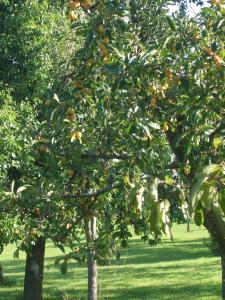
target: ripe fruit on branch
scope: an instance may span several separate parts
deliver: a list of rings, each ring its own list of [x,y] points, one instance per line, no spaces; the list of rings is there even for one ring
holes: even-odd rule
[[[211,48],[204,48],[204,51],[210,56],[214,55],[214,53]]]
[[[153,84],[149,86],[148,90],[151,94],[155,94],[154,95],[158,93],[158,87],[159,89],[158,85],[154,84]]]
[[[90,8],[91,2],[90,0],[83,0],[82,3],[82,7],[86,10],[88,10]]]
[[[41,145],[37,147],[37,151],[40,152],[44,153],[48,153],[49,151],[48,147],[44,145]]]
[[[213,0],[211,1],[213,6],[220,5],[221,3],[220,2],[222,1],[218,0]]]
[[[71,139],[71,142],[79,140],[80,141],[82,137],[82,133],[79,131],[72,131],[70,135]]]
[[[213,58],[215,62],[215,63],[222,64],[222,60],[218,55],[214,54],[213,57]]]
[[[75,83],[74,81],[74,86],[77,88],[82,88],[82,82],[80,81],[76,81]]]
[[[67,113],[66,118],[68,120],[71,122],[75,121],[75,110],[72,108],[70,108]]]
[[[108,37],[106,37],[103,39],[103,43],[107,45],[108,43],[109,45],[110,41]]]
[[[17,229],[15,229],[14,232],[14,234],[19,235],[20,233],[21,232]]]
[[[163,131],[166,132],[169,130],[169,127],[166,121],[163,125]]]
[[[44,139],[44,137],[40,134],[38,135],[34,138],[38,141],[43,141]]]
[[[201,38],[201,34],[199,33],[195,33],[197,34],[194,34],[193,38],[195,41],[199,41]]]
[[[80,7],[80,1],[76,0],[72,1],[74,0],[72,0],[68,2],[68,6],[72,9],[76,9]]]
[[[154,108],[156,108],[157,104],[157,100],[154,98],[152,98],[150,103],[150,107],[151,106]]]
[[[30,231],[30,233],[32,236],[36,236],[37,234],[37,228],[32,228]]]
[[[165,73],[165,75],[168,79],[172,79],[171,78],[173,75],[173,71],[170,69],[166,69],[164,73]]]
[[[184,172],[187,176],[188,174],[189,176],[191,169],[190,165],[186,165],[184,168]]]
[[[98,32],[101,34],[103,34],[105,31],[104,27],[101,23],[98,27]]]
[[[75,171],[72,169],[68,169],[68,171],[67,171],[69,176],[72,177],[76,176],[75,175]]]
[[[73,225],[71,223],[67,223],[66,225],[66,229],[69,230],[71,229]]]
[[[109,63],[110,59],[110,58],[107,53],[103,58],[103,63],[105,64]]]
[[[108,52],[105,46],[106,45],[100,44],[99,45],[99,51],[101,56],[103,57],[108,55]]]
[[[73,11],[69,11],[69,12],[68,16],[71,21],[73,22],[77,20],[78,18],[77,14]]]
[[[35,208],[34,207],[33,212],[36,216],[40,216],[41,211],[40,210],[39,208]]]

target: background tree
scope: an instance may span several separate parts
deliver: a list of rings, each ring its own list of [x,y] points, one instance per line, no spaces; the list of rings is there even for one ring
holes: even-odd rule
[[[46,124],[42,117],[42,109],[48,106],[48,96],[53,85],[57,85],[58,77],[66,66],[69,55],[68,46],[70,39],[68,29],[70,25],[69,21],[63,18],[64,12],[60,2],[49,2],[27,1],[23,2],[13,1],[1,1],[1,57],[0,78],[3,91],[1,95],[1,102],[3,106],[1,110],[2,122],[1,134],[3,138],[1,142],[2,153],[1,170],[1,177],[2,194],[5,199],[4,218],[11,220],[15,234],[13,240],[16,239],[20,248],[26,251],[28,256],[26,269],[24,299],[41,299],[41,292],[43,268],[43,259],[44,247],[41,247],[41,254],[35,250],[36,245],[42,240],[45,235],[43,229],[45,228],[43,219],[46,213],[43,209],[46,195],[40,191],[41,187],[41,176],[47,178],[46,170],[48,165],[42,166],[43,153],[47,153],[47,146],[41,143],[40,131],[45,131]],[[38,270],[32,267],[32,258],[35,264],[35,255],[41,257],[39,274],[32,274],[31,270]],[[5,89],[10,89],[10,95],[3,93]],[[4,230],[9,230],[10,226],[3,226]],[[25,195],[21,194],[29,187]],[[40,144],[39,148],[35,149],[38,142]],[[2,243],[7,242],[2,238]]]

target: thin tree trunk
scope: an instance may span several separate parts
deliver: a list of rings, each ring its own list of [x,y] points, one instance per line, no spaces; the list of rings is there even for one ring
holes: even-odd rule
[[[93,217],[87,221],[86,224],[86,237],[88,245],[88,300],[97,300],[97,263],[95,259],[95,251],[93,248],[93,242],[96,238],[96,217]]]
[[[221,260],[222,276],[222,300],[225,300],[225,254],[222,254],[221,256]]]
[[[43,298],[42,294],[43,280],[44,263],[45,247],[45,239],[43,238],[38,238],[36,242],[32,247],[30,252],[28,253],[27,254],[25,272],[24,287],[23,300],[42,300]]]
[[[1,264],[0,267],[0,283],[3,283],[4,279],[3,274],[3,270]]]
[[[188,219],[187,224],[187,232],[190,232],[190,221]]]

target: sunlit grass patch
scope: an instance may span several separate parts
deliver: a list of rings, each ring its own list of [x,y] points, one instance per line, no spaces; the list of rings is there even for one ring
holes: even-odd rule
[[[185,300],[215,300],[220,299],[220,259],[212,255],[210,251],[205,245],[204,240],[208,239],[208,233],[202,228],[193,227],[191,232],[186,232],[186,225],[178,225],[173,228],[175,239],[173,243],[164,237],[162,244],[155,247],[151,247],[147,244],[135,237],[131,240],[129,248],[122,251],[122,255],[120,261],[112,260],[109,266],[103,267],[99,267],[99,299],[130,300],[148,299],[157,300],[181,300],[185,297]],[[50,243],[48,242],[46,252],[44,287],[44,300],[74,300],[87,299],[87,275],[85,266],[80,266],[75,262],[70,264],[68,270],[68,274],[63,276],[54,265],[54,259],[62,253]],[[9,246],[0,257],[0,261],[3,267],[4,274],[12,285],[0,285],[0,300],[13,300],[18,299],[22,292],[25,261],[25,257],[22,253],[19,259],[15,260],[12,258],[13,246]]]

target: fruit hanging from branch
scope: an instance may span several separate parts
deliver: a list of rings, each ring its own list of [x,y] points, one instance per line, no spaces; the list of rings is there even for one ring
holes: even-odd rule
[[[80,1],[77,0],[73,1],[72,0],[68,2],[68,7],[73,10],[74,9],[75,9],[79,8],[81,4],[80,5]]]
[[[70,134],[71,142],[76,141],[81,141],[82,135],[83,134],[79,131],[72,131]]]
[[[68,16],[71,21],[71,22],[75,22],[78,18],[78,16],[75,12],[71,10],[70,12],[69,10]]]

